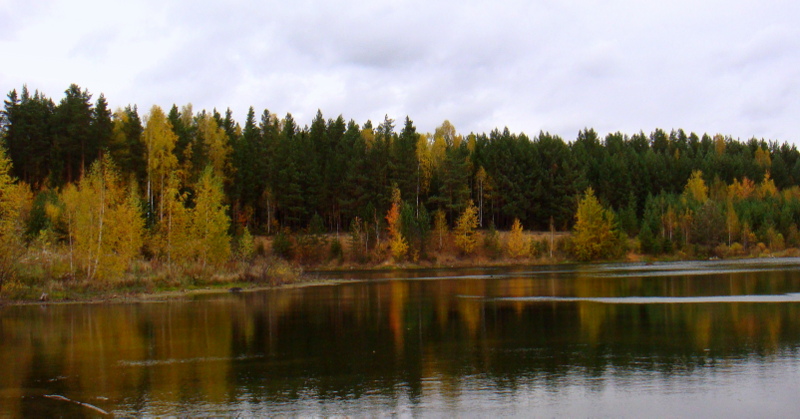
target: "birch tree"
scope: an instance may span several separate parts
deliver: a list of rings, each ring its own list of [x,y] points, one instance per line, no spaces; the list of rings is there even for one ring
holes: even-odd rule
[[[135,189],[127,193],[120,183],[118,174],[109,157],[106,156],[92,165],[87,176],[83,178],[77,186],[70,184],[62,191],[61,198],[65,208],[62,215],[67,226],[71,265],[73,269],[73,275],[80,271],[87,281],[117,279],[129,266],[131,261],[139,254],[142,243],[144,223],[139,210],[138,199]]]
[[[172,126],[161,108],[154,105],[146,119],[146,125],[143,133],[143,137],[147,152],[147,198],[151,211],[158,210],[158,219],[162,221],[164,214],[164,207],[162,198],[168,177],[177,167],[178,162],[174,152],[175,147],[178,137],[173,131]]]

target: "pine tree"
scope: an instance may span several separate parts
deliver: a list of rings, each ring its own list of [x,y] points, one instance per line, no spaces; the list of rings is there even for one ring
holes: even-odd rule
[[[65,92],[65,96],[55,110],[54,120],[55,140],[55,149],[58,155],[54,163],[64,165],[64,170],[57,179],[57,183],[71,182],[80,178],[98,155],[99,148],[98,139],[92,133],[93,108],[90,95],[87,90],[81,90],[78,85],[72,84]]]

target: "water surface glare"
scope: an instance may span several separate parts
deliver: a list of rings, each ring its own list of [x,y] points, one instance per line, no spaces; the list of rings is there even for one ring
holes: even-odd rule
[[[363,272],[317,272],[318,277],[346,280],[332,285],[241,293],[198,296],[188,300],[153,303],[0,306],[0,417],[40,417],[94,415],[89,405],[119,416],[483,416],[610,417],[792,417],[800,406],[800,258],[762,260],[453,269]]]

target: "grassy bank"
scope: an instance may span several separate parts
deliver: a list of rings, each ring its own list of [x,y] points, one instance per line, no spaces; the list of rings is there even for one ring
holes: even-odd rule
[[[197,263],[186,266],[170,266],[156,260],[137,260],[122,277],[107,281],[87,280],[71,268],[68,252],[54,248],[31,248],[18,260],[15,276],[6,282],[0,292],[0,303],[95,301],[137,301],[157,299],[178,298],[194,293],[257,289],[317,283],[326,279],[303,273],[312,270],[351,270],[479,267],[484,266],[541,265],[576,262],[563,247],[570,235],[564,233],[524,232],[525,252],[511,256],[508,248],[509,232],[480,232],[479,245],[471,255],[460,254],[449,237],[438,243],[433,239],[424,254],[398,261],[391,259],[386,243],[376,245],[369,253],[354,257],[355,253],[339,236],[332,234],[315,241],[313,247],[301,248],[303,240],[293,241],[294,251],[285,258],[273,253],[274,237],[257,237],[257,255],[249,260],[232,260],[217,268]],[[724,259],[793,256],[800,256],[800,249],[793,248],[773,250],[761,243],[751,246],[746,252],[742,246],[721,245],[713,249],[700,249],[689,247],[657,256],[641,254],[636,240],[632,239],[627,242],[627,252],[622,256],[609,262],[637,262],[691,260],[714,258]]]
[[[282,259],[270,256],[259,256],[250,261],[231,261],[220,267],[213,267],[196,264],[189,266],[167,266],[157,261],[136,261],[123,277],[105,281],[92,281],[70,273],[69,262],[64,254],[49,254],[28,255],[20,261],[17,273],[14,278],[6,282],[0,292],[0,301],[15,302],[46,301],[50,302],[77,301],[137,300],[157,298],[168,298],[184,295],[188,292],[213,291],[224,291],[234,288],[246,289],[275,287],[307,281],[301,268]]]

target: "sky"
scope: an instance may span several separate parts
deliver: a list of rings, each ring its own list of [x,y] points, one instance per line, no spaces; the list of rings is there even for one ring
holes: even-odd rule
[[[753,137],[800,144],[800,1],[678,0],[656,2],[629,0],[582,1],[572,0],[492,1],[454,0],[290,1],[216,1],[0,0],[0,88],[5,94],[24,85],[58,101],[72,82],[89,90],[95,100],[102,92],[113,108],[136,104],[143,116],[153,104],[165,108],[192,103],[195,111],[229,108],[242,125],[250,105],[258,116],[265,108],[282,117],[290,112],[300,125],[309,124],[319,109],[327,119],[342,115],[346,120],[382,122],[385,115],[395,119],[398,131],[407,115],[421,132],[432,132],[446,119],[461,133],[487,133],[497,128],[534,135],[544,130],[572,142],[583,127],[593,128],[599,133],[682,129],[691,132],[728,135],[743,140]]]

